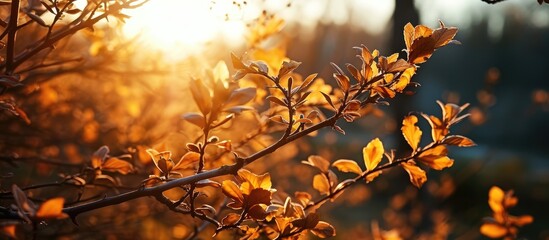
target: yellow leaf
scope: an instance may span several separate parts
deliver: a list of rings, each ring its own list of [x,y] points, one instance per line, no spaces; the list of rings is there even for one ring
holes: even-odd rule
[[[212,102],[209,90],[206,87],[202,82],[202,81],[198,79],[193,79],[195,80],[192,80],[189,87],[194,100],[203,115],[206,116],[210,111],[212,107]]]
[[[504,191],[500,188],[496,186],[494,186],[490,188],[489,193],[489,200],[488,202],[490,207],[495,213],[499,213],[504,211],[504,208],[502,204],[505,197],[505,195]]]
[[[153,149],[147,149],[146,152],[148,153],[156,167],[160,170],[165,174],[169,172],[167,172],[167,165],[166,160],[169,160],[173,162],[171,159],[172,153],[168,151],[159,152]],[[163,160],[161,164],[160,165],[160,160],[164,159]],[[171,166],[170,169],[171,171]]]
[[[419,128],[419,127],[415,125],[418,121],[418,118],[414,115],[410,115],[405,117],[402,123],[403,125],[401,129],[403,135],[405,139],[411,147],[413,150],[415,152],[419,144],[421,138],[422,132]]]
[[[448,157],[447,156],[447,151],[446,147],[442,145],[438,145],[438,146],[429,149],[421,153],[418,157],[418,161],[419,161],[427,165],[433,169],[437,170],[441,170],[445,168],[450,167],[453,165],[453,160]]]
[[[313,181],[313,188],[317,190],[322,194],[324,194],[328,195],[330,192],[330,188],[329,181],[325,175],[321,174],[318,174],[314,176]]]
[[[332,166],[337,168],[339,171],[344,172],[350,172],[355,173],[359,175],[362,173],[362,170],[355,161],[351,160],[343,159],[342,159],[335,161],[332,165]]]
[[[485,223],[481,226],[480,231],[481,233],[486,236],[492,238],[500,238],[506,235],[508,232],[506,228],[498,224],[492,223]]]
[[[532,216],[528,215],[524,215],[516,217],[514,216],[509,216],[509,222],[510,222],[514,225],[521,227],[528,224],[531,224],[533,221],[534,220]]]
[[[414,37],[414,30],[415,30],[412,24],[411,23],[407,23],[404,28],[404,34],[403,32],[406,48],[407,49],[409,50],[413,41]]]
[[[445,123],[435,116],[423,114],[421,115],[427,120],[430,125],[432,129],[431,134],[432,132],[432,138],[434,142],[438,142],[442,140],[448,133],[449,132],[448,127]]]
[[[223,180],[221,188],[222,188],[222,192],[228,197],[232,199],[237,203],[241,204],[243,202],[244,198],[240,189],[236,183],[230,180]]]
[[[36,218],[40,219],[44,219],[63,218],[68,216],[66,214],[62,212],[63,209],[64,199],[60,197],[58,198],[49,199],[41,205],[36,213]]]
[[[399,78],[397,83],[396,84],[392,86],[392,89],[397,92],[402,92],[408,85],[411,81],[412,76],[415,74],[416,70],[416,68],[414,67],[410,67],[403,72]]]
[[[374,170],[381,161],[383,156],[384,150],[384,148],[382,142],[377,138],[376,138],[369,142],[367,146],[363,148],[363,157],[366,167],[367,170],[369,171]]]
[[[406,171],[409,175],[411,183],[418,188],[419,188],[427,181],[427,177],[425,171],[423,170],[418,166],[412,163],[407,162],[403,162],[401,165]]]
[[[367,175],[365,181],[366,179],[366,183],[368,183],[372,181],[376,178],[382,174],[382,171],[375,171],[377,172],[373,172]]]
[[[219,81],[226,82],[229,78],[230,75],[226,64],[224,61],[219,61],[213,69],[213,77],[216,82]]]
[[[260,175],[255,174],[245,169],[240,169],[237,173],[241,178],[250,183],[253,188],[260,188],[268,190],[270,189],[272,185],[270,175],[267,173]]]
[[[328,223],[323,221],[319,221],[315,227],[311,231],[313,234],[321,238],[325,238],[332,237],[336,235],[336,231],[334,227]]]

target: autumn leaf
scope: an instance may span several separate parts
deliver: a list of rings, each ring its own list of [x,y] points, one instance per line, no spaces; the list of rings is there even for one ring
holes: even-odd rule
[[[330,192],[330,185],[329,181],[325,175],[323,174],[316,174],[313,178],[313,188],[317,190],[322,194],[328,195]]]
[[[207,115],[210,111],[212,107],[212,102],[209,90],[206,87],[201,80],[197,79],[193,79],[195,80],[192,80],[189,87],[191,91],[191,93],[195,102],[204,116]]]
[[[56,198],[50,199],[45,202],[41,204],[36,213],[36,218],[39,219],[51,219],[64,218],[69,216],[62,212],[63,209],[64,199],[60,197]]]
[[[132,172],[133,170],[133,165],[130,163],[126,161],[119,159],[115,157],[110,157],[112,158],[109,158],[102,164],[101,169],[107,171],[114,172],[118,172],[124,175],[125,175]]]
[[[412,163],[408,162],[402,162],[401,165],[409,175],[411,183],[418,188],[422,188],[420,187],[427,181],[427,177],[425,171],[423,170],[418,166]]]
[[[401,130],[404,137],[407,142],[411,147],[414,152],[415,152],[418,147],[419,143],[421,139],[422,132],[419,128],[419,127],[415,125],[418,121],[418,118],[414,115],[410,115],[405,117],[402,123],[402,127]]]
[[[319,221],[315,227],[311,231],[313,234],[321,238],[325,238],[332,237],[336,235],[336,231],[334,227],[328,223],[323,221]]]
[[[187,152],[187,153],[183,155],[177,164],[173,167],[172,171],[175,171],[183,169],[187,167],[188,167],[188,165],[199,161],[200,159],[200,154],[196,152]]]
[[[317,155],[312,155],[308,157],[307,161],[302,161],[303,164],[309,165],[319,169],[321,172],[325,173],[328,171],[330,164],[330,162],[321,156]]]
[[[230,225],[234,224],[239,221],[240,216],[239,214],[233,213],[228,213],[222,220],[222,224],[226,226],[226,225]]]
[[[490,188],[489,193],[489,202],[488,200],[489,205],[492,210],[493,211],[497,213],[505,211],[504,210],[503,201],[505,197],[505,195],[504,191],[500,188],[496,186],[494,186]]]
[[[16,225],[14,224],[8,224],[10,225],[5,225],[0,227],[0,233],[2,233],[6,236],[13,239],[17,239],[16,234]]]
[[[362,170],[355,161],[351,160],[343,159],[342,159],[335,161],[332,165],[332,166],[337,168],[339,171],[344,172],[350,172],[355,173],[359,175],[362,174]]]
[[[422,163],[427,165],[433,169],[437,170],[441,170],[445,168],[450,167],[453,165],[453,160],[448,157],[447,155],[447,151],[446,147],[442,145],[438,145],[438,146],[426,150],[421,153],[417,158],[418,161]]]
[[[240,169],[237,173],[241,178],[250,183],[253,188],[259,188],[267,190],[271,189],[272,184],[271,181],[270,175],[267,173],[260,175],[255,174],[245,169]]]
[[[256,88],[249,87],[247,88],[240,88],[233,91],[226,102],[224,103],[224,107],[226,108],[234,106],[241,105],[247,103],[252,100],[253,100],[256,95]]]
[[[384,148],[382,142],[377,138],[376,138],[369,142],[367,146],[363,148],[363,157],[366,167],[367,170],[370,171],[376,168],[377,166],[381,161],[383,156],[384,150]]]
[[[222,191],[225,195],[233,200],[233,204],[226,205],[237,209],[242,207],[242,204],[244,200],[244,197],[240,189],[236,183],[230,180],[224,180],[221,187]]]
[[[503,237],[508,234],[507,228],[496,223],[485,223],[481,226],[480,231],[481,233],[486,236],[492,238],[499,238]]]
[[[446,144],[461,147],[472,147],[477,145],[470,139],[466,137],[458,135],[451,135],[446,137],[442,140],[443,145],[444,144]]]
[[[205,119],[202,114],[196,113],[187,113],[183,115],[182,114],[182,118],[187,121],[197,126],[202,129],[205,125],[206,124]]]

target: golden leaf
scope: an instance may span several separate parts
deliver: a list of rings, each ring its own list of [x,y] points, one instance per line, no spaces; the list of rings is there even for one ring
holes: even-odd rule
[[[92,156],[91,162],[94,169],[100,168],[104,159],[106,159],[108,154],[110,151],[108,147],[109,146],[103,145],[105,146],[101,146],[98,150],[96,150]]]
[[[302,163],[318,168],[321,172],[325,173],[328,171],[330,164],[330,162],[321,156],[317,155],[312,155],[308,157],[307,161],[302,161]]]
[[[317,190],[322,194],[324,194],[328,195],[330,192],[330,186],[329,181],[325,175],[322,174],[318,174],[314,176],[313,181],[313,188]]]
[[[16,234],[16,225],[14,224],[10,224],[12,225],[7,225],[0,227],[0,232],[4,234],[10,238],[15,239],[17,239]]]
[[[505,195],[504,191],[500,188],[496,186],[494,186],[490,188],[489,193],[489,198],[488,202],[490,207],[495,213],[499,213],[504,211],[504,208],[502,204],[505,197]]]
[[[224,61],[219,61],[213,69],[213,77],[215,82],[220,81],[226,83],[229,78],[230,75],[226,64]]]
[[[267,173],[260,175],[255,174],[245,169],[240,169],[237,173],[241,178],[250,183],[253,188],[260,188],[268,190],[270,189],[272,185],[270,175]]]
[[[411,183],[418,188],[422,188],[420,187],[427,181],[427,177],[425,171],[423,170],[418,166],[412,163],[406,162],[402,162],[401,165],[406,171],[409,175]]]
[[[362,169],[360,167],[355,161],[351,160],[343,159],[342,159],[335,161],[332,165],[332,166],[337,168],[339,171],[344,172],[350,172],[355,173],[359,175],[362,173]]]
[[[102,164],[102,165],[101,169],[106,171],[117,172],[121,173],[121,174],[125,175],[133,171],[133,165],[130,163],[126,161],[113,157],[108,159]]]
[[[448,136],[443,139],[442,143],[455,146],[462,147],[469,147],[476,146],[476,144],[470,139],[466,137],[458,135],[450,135],[452,136]]]
[[[392,89],[397,92],[402,92],[408,85],[411,81],[412,76],[415,74],[416,70],[415,66],[410,68],[406,69],[401,75],[399,78],[397,83],[392,86]]]
[[[441,28],[434,30],[432,34],[432,38],[434,39],[435,43],[435,48],[439,48],[446,45],[451,42],[457,33],[458,29],[454,27],[446,28],[442,22],[440,22]]]
[[[532,223],[534,219],[533,218],[531,215],[524,215],[516,217],[514,216],[509,216],[509,222],[510,222],[514,225],[521,227],[525,225],[530,224]]]
[[[253,100],[256,95],[256,88],[250,87],[246,87],[248,88],[240,88],[233,91],[226,102],[225,101],[224,107],[226,108],[230,107],[244,104],[249,102],[249,101]]]
[[[221,188],[222,188],[222,192],[228,197],[232,199],[237,203],[243,204],[242,203],[244,199],[244,198],[240,189],[236,183],[230,180],[223,180]]]
[[[264,207],[259,204],[257,204],[250,207],[250,209],[248,211],[248,216],[255,220],[264,220],[269,214],[264,208]]]
[[[200,154],[196,152],[187,152],[187,153],[183,155],[177,164],[172,170],[175,171],[186,168],[190,164],[191,164],[200,160]]]
[[[453,165],[453,160],[448,157],[447,156],[447,151],[446,147],[442,145],[438,145],[438,146],[429,149],[425,151],[420,154],[419,155],[417,160],[427,165],[433,169],[437,170],[441,170],[445,168],[450,167]]]
[[[363,157],[366,167],[367,170],[369,171],[374,170],[381,161],[383,156],[384,150],[384,148],[382,142],[377,138],[376,138],[369,142],[367,146],[363,148]]]
[[[373,92],[377,93],[378,94],[384,98],[391,98],[395,97],[396,93],[391,89],[387,87],[380,86],[376,86],[372,88]]]
[[[372,172],[367,175],[365,179],[366,181],[366,183],[372,182],[373,180],[382,174],[382,171],[375,171],[377,172]]]
[[[419,127],[415,125],[418,121],[418,118],[414,115],[409,115],[404,118],[402,124],[401,130],[404,137],[408,144],[410,145],[414,152],[415,152],[418,147],[419,143],[421,139],[422,132],[419,128]]]
[[[203,115],[207,115],[210,111],[212,107],[212,102],[209,90],[206,87],[202,82],[202,81],[198,79],[193,79],[195,80],[192,80],[189,87],[194,100]]]
[[[165,174],[167,174],[168,162],[167,164],[166,160],[169,160],[173,162],[171,159],[172,153],[168,151],[159,152],[154,149],[147,149],[146,152],[148,153],[156,167],[160,170]],[[160,163],[160,159],[161,160],[165,160]],[[172,166],[173,168],[173,163],[170,169],[170,171]]]
[[[202,114],[198,113],[187,113],[183,115],[182,118],[191,123],[197,126],[202,129],[205,125],[205,119]]]
[[[332,237],[336,235],[336,231],[334,227],[328,223],[323,221],[319,221],[317,225],[311,231],[313,234],[321,238],[325,238]]]
[[[259,204],[261,204],[270,205],[271,197],[271,192],[267,190],[259,188],[258,188],[251,190],[251,191],[248,196],[245,196],[245,204],[249,207]]]
[[[64,218],[68,216],[66,214],[62,212],[63,208],[63,205],[65,200],[63,198],[59,197],[60,198],[56,198],[50,199],[43,203],[39,208],[36,213],[36,218],[41,219],[51,219]]]
[[[485,223],[481,226],[480,231],[481,233],[486,236],[492,238],[500,238],[508,234],[507,228],[505,228],[505,227],[495,223]]]
[[[447,125],[443,123],[440,119],[435,116],[423,114],[421,115],[427,120],[430,125],[432,129],[431,134],[432,134],[432,138],[434,142],[438,142],[442,140],[448,134],[449,130]]]
[[[406,45],[406,49],[409,50],[411,46],[414,39],[414,32],[415,30],[412,24],[411,23],[407,23],[404,28],[404,34],[403,32],[405,44]]]

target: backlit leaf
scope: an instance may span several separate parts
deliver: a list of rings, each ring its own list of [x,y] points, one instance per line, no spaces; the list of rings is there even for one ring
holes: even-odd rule
[[[242,88],[234,90],[229,97],[229,99],[225,102],[224,107],[228,107],[245,104],[252,100],[256,95],[256,88],[249,87],[247,88]]]
[[[441,28],[434,30],[432,34],[432,38],[434,39],[435,43],[435,48],[439,48],[448,44],[454,38],[457,33],[458,29],[454,27],[446,28],[442,22],[440,22],[441,26]]]
[[[367,146],[363,148],[363,157],[366,167],[367,170],[369,171],[374,170],[381,161],[383,156],[384,150],[384,148],[382,142],[377,138],[376,138],[369,142]]]
[[[366,183],[372,182],[375,178],[376,178],[382,174],[382,171],[375,171],[377,172],[372,172],[365,176],[367,177],[365,177]]]
[[[503,212],[504,208],[502,204],[505,197],[505,195],[504,191],[500,188],[496,186],[494,186],[490,188],[489,193],[489,200],[488,202],[491,209],[496,213]]]
[[[41,205],[36,213],[36,218],[41,219],[50,219],[63,218],[68,216],[66,214],[62,212],[63,208],[63,205],[65,200],[63,198],[59,197],[60,198],[56,198],[50,199],[43,203]]]
[[[240,189],[236,183],[231,180],[223,180],[221,188],[222,188],[222,192],[228,197],[234,200],[235,202],[242,203],[242,202],[244,198]]]
[[[197,79],[192,80],[190,84],[190,89],[194,100],[203,115],[207,115],[210,111],[212,106],[212,102],[209,90],[206,87],[202,82],[202,81],[198,79]]]
[[[406,47],[406,49],[408,49],[409,50],[412,44],[414,37],[414,32],[415,30],[412,24],[411,23],[407,23],[404,28],[403,34]]]
[[[288,62],[289,61],[284,61],[280,70],[279,71],[278,78],[280,78],[285,75],[292,72],[293,71],[302,63],[300,62],[299,62],[291,60]]]
[[[243,179],[251,184],[253,188],[260,188],[268,190],[270,189],[272,185],[271,180],[269,173],[267,173],[260,175],[255,174],[245,169],[241,169],[236,173]]]
[[[414,115],[409,115],[404,118],[402,124],[401,130],[404,137],[408,144],[410,145],[414,152],[415,152],[418,147],[421,138],[422,132],[419,128],[419,127],[415,125],[418,121],[418,118]]]
[[[332,237],[336,235],[336,231],[334,227],[328,223],[323,221],[319,221],[317,225],[311,231],[313,234],[321,238],[325,238]]]
[[[360,175],[362,172],[362,170],[355,161],[351,160],[343,159],[342,159],[335,161],[332,165],[332,166],[337,168],[339,171],[344,172],[350,172],[355,173]]]
[[[245,198],[246,200],[245,204],[248,206],[253,206],[257,204],[261,204],[270,205],[272,193],[269,191],[265,189],[260,188],[256,188],[256,189],[251,190],[249,195]]]
[[[505,227],[495,223],[485,223],[481,226],[480,231],[481,233],[486,236],[492,238],[500,238],[508,234],[507,228],[505,228]]]
[[[322,194],[324,194],[328,195],[330,192],[330,186],[329,181],[325,175],[323,174],[318,174],[313,177],[313,188],[317,190]]]
[[[476,144],[470,139],[466,137],[458,135],[450,135],[443,139],[442,143],[455,146],[462,147],[469,147],[476,146]]]
[[[174,166],[173,171],[174,171],[188,167],[188,165],[199,161],[200,159],[200,154],[196,152],[186,152],[188,153],[184,154],[177,164],[178,165]]]
[[[411,183],[418,188],[419,188],[427,181],[427,177],[425,171],[420,168],[420,167],[412,163],[406,162],[402,162],[401,165],[406,171],[409,175]]]
[[[317,155],[312,155],[308,157],[307,161],[303,161],[302,163],[318,168],[321,172],[325,173],[328,171],[330,164],[330,162],[321,156]]]
[[[261,205],[257,204],[255,205],[253,205],[248,211],[248,216],[255,220],[264,220],[269,214]]]
[[[26,214],[28,214],[32,216],[35,215],[36,210],[36,206],[33,202],[28,199],[26,195],[17,185],[13,184],[12,187],[12,193],[15,200],[17,206],[20,211],[20,216],[28,222],[30,222],[30,221]]]
[[[114,172],[118,172],[124,175],[125,175],[132,172],[133,170],[133,165],[130,163],[126,161],[116,158],[112,157],[112,158],[107,159],[103,164],[101,168],[102,170]]]
[[[524,215],[516,217],[514,216],[509,216],[509,222],[510,222],[514,225],[521,227],[525,225],[530,224],[532,223],[534,219],[533,218],[531,215]]]
[[[240,216],[239,214],[233,213],[228,213],[222,220],[222,224],[225,225],[230,225],[234,224],[239,220]]]
[[[16,234],[16,226],[15,224],[11,224],[9,225],[5,225],[0,227],[0,233],[2,233],[10,238],[15,239],[17,239]]]
[[[448,157],[447,156],[447,151],[446,147],[442,145],[438,145],[438,146],[429,149],[419,154],[418,159],[420,162],[427,165],[433,169],[437,170],[441,170],[445,168],[450,167],[453,165],[453,160]]]

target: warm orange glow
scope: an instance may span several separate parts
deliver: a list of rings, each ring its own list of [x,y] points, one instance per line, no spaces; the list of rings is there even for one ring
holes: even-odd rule
[[[127,12],[131,17],[124,26],[124,32],[128,37],[132,37],[138,34],[145,45],[153,49],[161,50],[169,55],[178,56],[184,56],[200,52],[207,44],[215,39],[222,38],[224,43],[231,45],[237,44],[243,41],[243,34],[245,30],[245,25],[239,16],[241,10],[237,7],[233,5],[231,1],[220,1],[216,4],[209,1],[177,0],[164,0],[160,1],[150,1],[140,8]]]

